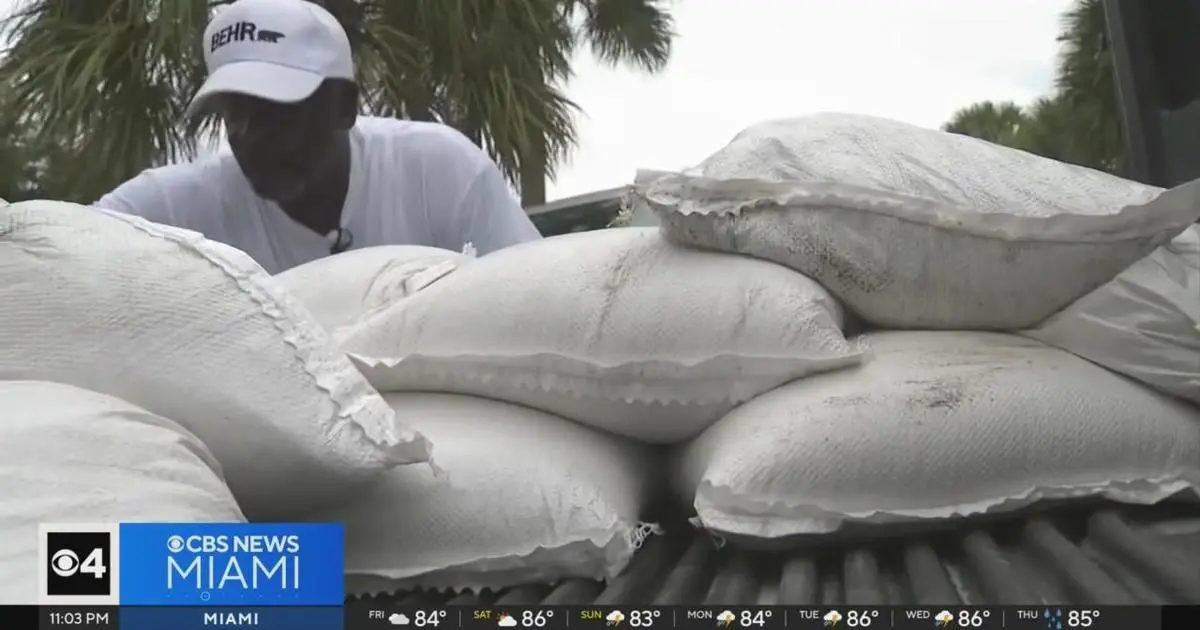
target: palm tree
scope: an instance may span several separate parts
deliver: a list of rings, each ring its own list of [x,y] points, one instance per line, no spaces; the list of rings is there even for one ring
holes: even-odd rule
[[[665,68],[669,59],[674,35],[672,18],[659,0],[560,0],[560,11],[564,18],[572,27],[572,37],[560,41],[560,54],[569,56],[578,40],[587,43],[595,56],[611,66],[628,65],[649,73],[656,73]],[[545,203],[546,179],[554,175],[555,167],[553,138],[545,137],[543,143],[535,143],[521,172],[519,187],[524,208]]]
[[[958,110],[947,124],[943,126],[943,130],[953,133],[967,135],[999,144],[1013,146],[1022,127],[1028,122],[1027,116],[1017,104],[1010,102],[997,103],[990,101],[984,101]]]
[[[0,111],[0,127],[37,129],[36,143],[76,158],[63,161],[54,178],[72,183],[65,197],[89,202],[147,167],[194,157],[200,141],[217,132],[212,120],[181,122],[188,99],[204,79],[199,37],[213,9],[231,0],[31,0],[9,22],[13,45],[0,65],[0,85],[10,85],[7,107]],[[507,0],[498,3],[473,0],[415,0],[372,2],[365,0],[316,0],[342,21],[355,49],[365,112],[447,122],[457,127],[485,148],[514,182],[536,152],[546,155],[546,166],[552,166],[574,142],[573,105],[558,88],[570,73],[570,56],[577,33],[564,0]],[[601,12],[600,5],[651,5],[650,0],[591,0],[602,25],[610,24],[611,6]],[[628,41],[640,42],[635,29]]]
[[[1066,134],[1076,146],[1077,163],[1118,173],[1125,165],[1125,145],[1122,132],[1113,56],[1109,39],[1103,0],[1078,0],[1062,17],[1062,30],[1058,40],[1063,45],[1056,76],[1057,96],[1073,111]]]
[[[198,37],[182,38],[179,33],[201,32],[208,14],[204,2],[153,3],[103,0],[82,3],[65,0],[37,0],[27,5],[11,19],[14,43],[0,67],[0,84],[10,86],[5,110],[0,113],[0,127],[37,129],[33,144],[57,147],[77,157],[63,164],[62,178],[74,182],[69,197],[90,200],[146,167],[195,153],[195,138],[180,133],[177,123],[183,113],[187,91],[198,85],[201,77]]]

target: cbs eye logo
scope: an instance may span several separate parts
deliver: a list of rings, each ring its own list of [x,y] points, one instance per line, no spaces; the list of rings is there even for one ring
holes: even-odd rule
[[[109,565],[110,561],[110,534],[106,532],[49,532],[47,536],[47,548],[49,552],[47,578],[47,595],[110,595]]]

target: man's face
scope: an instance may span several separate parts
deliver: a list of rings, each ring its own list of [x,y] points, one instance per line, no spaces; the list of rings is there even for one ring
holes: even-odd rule
[[[303,196],[311,182],[318,181],[329,167],[332,144],[335,136],[329,108],[319,89],[317,94],[304,101],[292,104],[277,103],[239,94],[226,94],[219,97],[219,111],[226,127],[228,141],[240,168],[256,193],[261,197],[283,204],[296,201]]]

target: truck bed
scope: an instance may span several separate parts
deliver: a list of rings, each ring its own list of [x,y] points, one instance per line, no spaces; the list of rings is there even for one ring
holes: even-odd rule
[[[1106,503],[1027,513],[998,520],[962,521],[940,531],[822,537],[796,542],[791,552],[756,551],[732,541],[719,547],[712,537],[681,523],[647,541],[624,573],[607,584],[589,580],[568,580],[555,585],[530,585],[479,594],[411,591],[367,598],[380,604],[397,606],[484,605],[826,605],[1018,605],[1031,604],[1094,605],[1200,603],[1200,506],[1183,502],[1136,508]]]

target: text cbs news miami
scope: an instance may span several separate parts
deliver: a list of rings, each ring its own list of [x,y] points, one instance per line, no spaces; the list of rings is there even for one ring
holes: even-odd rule
[[[38,606],[33,607],[39,628],[181,630],[230,626],[253,627],[262,630],[341,630],[344,626],[344,528],[341,524],[153,523],[42,524],[39,529]]]

